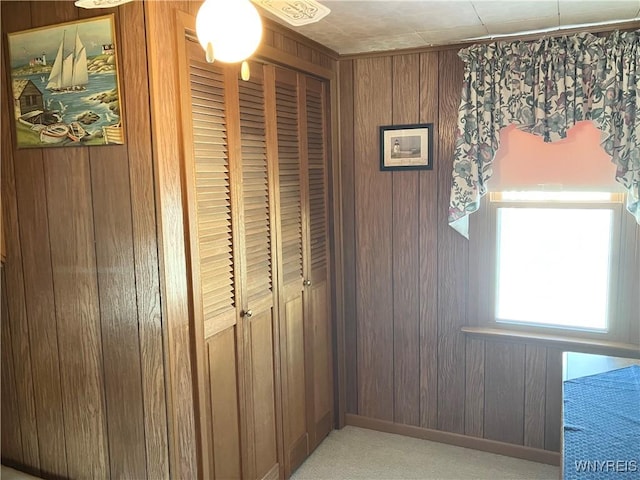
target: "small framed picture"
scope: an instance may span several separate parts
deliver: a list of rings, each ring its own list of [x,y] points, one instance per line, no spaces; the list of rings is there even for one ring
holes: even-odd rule
[[[380,170],[429,170],[433,168],[432,148],[433,140],[433,124],[415,124],[411,125],[380,126]]]

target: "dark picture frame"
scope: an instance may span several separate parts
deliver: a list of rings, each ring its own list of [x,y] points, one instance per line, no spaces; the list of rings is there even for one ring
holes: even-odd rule
[[[380,138],[380,169],[384,171],[393,170],[433,170],[433,123],[424,124],[379,126]]]

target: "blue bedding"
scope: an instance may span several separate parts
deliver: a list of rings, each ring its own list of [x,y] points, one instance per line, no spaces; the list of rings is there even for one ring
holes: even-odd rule
[[[564,423],[564,456],[563,473],[564,479],[576,479],[580,480],[610,478],[621,479],[640,479],[640,365],[632,366],[595,375],[563,381]]]

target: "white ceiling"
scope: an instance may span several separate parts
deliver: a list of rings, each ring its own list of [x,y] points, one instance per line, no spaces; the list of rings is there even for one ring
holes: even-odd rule
[[[319,0],[331,9],[331,13],[320,21],[304,26],[294,27],[266,12],[267,16],[340,54],[351,54],[457,43],[482,38],[494,38],[512,34],[520,34],[544,30],[555,31],[565,28],[605,23],[640,20],[640,0],[400,0]]]

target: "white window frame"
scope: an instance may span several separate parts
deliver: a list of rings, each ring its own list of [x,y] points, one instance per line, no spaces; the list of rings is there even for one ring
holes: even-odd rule
[[[620,298],[618,286],[623,274],[621,262],[621,246],[623,239],[621,235],[624,211],[624,194],[611,194],[611,200],[607,201],[523,201],[503,200],[499,191],[488,194],[486,202],[487,218],[477,220],[488,222],[488,227],[484,231],[486,235],[484,242],[489,251],[486,263],[490,271],[484,274],[487,287],[480,287],[479,294],[489,296],[484,301],[488,303],[488,327],[504,330],[510,330],[535,334],[557,335],[604,341],[615,341],[624,342],[628,331],[628,320],[620,318]],[[607,331],[600,331],[552,325],[518,322],[509,322],[496,319],[497,285],[497,258],[498,252],[497,209],[502,207],[515,208],[572,208],[576,209],[599,208],[611,209],[613,213],[612,219],[613,223],[609,298],[608,327]]]

